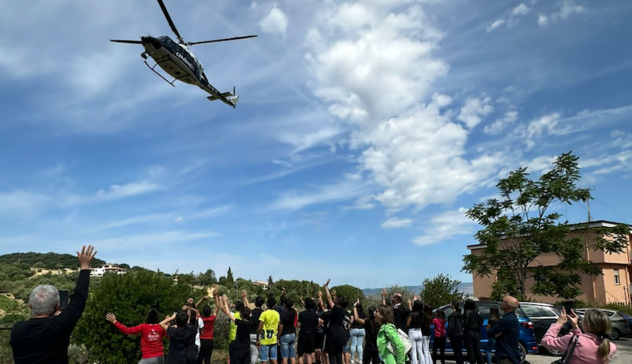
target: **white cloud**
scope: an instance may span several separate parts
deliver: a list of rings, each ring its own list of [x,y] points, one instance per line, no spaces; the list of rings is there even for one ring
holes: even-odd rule
[[[47,207],[52,200],[49,196],[22,191],[11,191],[13,192],[0,193],[0,214],[5,214],[13,216],[19,216],[30,217],[36,215]]]
[[[511,15],[515,17],[516,16],[523,16],[527,14],[531,11],[531,8],[530,8],[523,3],[521,3],[521,4],[514,8],[512,11]]]
[[[544,13],[540,13],[538,19],[538,25],[541,27],[548,25],[549,20],[548,16]]]
[[[172,245],[192,241],[210,239],[221,235],[214,232],[194,232],[172,231],[165,231],[146,234],[130,235],[94,240],[89,240],[85,243],[98,247],[107,247],[108,251],[115,250],[134,250],[139,247],[150,246],[154,249],[159,249],[164,245]]]
[[[150,222],[163,220],[167,220],[172,218],[172,216],[167,214],[151,214],[149,215],[141,216],[137,216],[111,222],[97,226],[89,230],[90,232],[94,232],[132,225]]]
[[[453,100],[447,95],[431,95],[434,81],[446,74],[450,66],[433,54],[443,34],[432,25],[419,4],[403,1],[380,1],[378,5],[371,3],[355,3],[354,7],[375,5],[365,12],[371,15],[355,22],[345,22],[338,15],[344,10],[342,5],[330,2],[318,16],[318,27],[309,31],[311,41],[306,41],[307,52],[305,57],[311,66],[313,92],[328,105],[331,114],[348,124],[351,129],[350,148],[362,150],[358,160],[361,170],[380,186],[381,192],[374,194],[374,199],[393,212],[410,205],[421,209],[429,204],[452,201],[460,194],[488,184],[500,164],[504,163],[501,154],[464,157],[469,132],[451,118],[452,113],[444,110]],[[492,107],[483,102],[480,108],[483,115]],[[467,117],[471,124],[475,123],[474,118]]]
[[[381,227],[385,229],[396,229],[410,226],[411,225],[413,221],[410,219],[402,219],[395,217],[391,217],[382,223]]]
[[[489,115],[495,109],[490,105],[491,99],[490,97],[487,97],[483,99],[477,98],[468,98],[464,106],[462,107],[458,116],[458,120],[463,121],[469,129],[471,129],[481,122],[482,118],[481,117]]]
[[[489,33],[502,26],[506,23],[506,19],[500,19],[493,22],[493,23],[486,28],[487,33]]]
[[[501,119],[498,119],[489,125],[485,126],[484,131],[486,134],[495,135],[500,134],[508,125],[516,122],[518,118],[518,111],[507,111]]]
[[[586,13],[587,9],[581,5],[577,5],[574,0],[564,0],[561,4],[559,11],[551,14],[551,19],[555,20],[560,19],[565,19],[574,14]]]
[[[355,198],[366,193],[367,189],[357,177],[348,175],[345,179],[337,183],[332,184],[319,187],[309,192],[303,192],[301,193],[294,191],[284,193],[269,207],[273,210],[298,210],[313,205],[334,202],[344,201]]]
[[[418,245],[423,246],[439,243],[456,235],[465,235],[474,233],[474,228],[477,224],[477,223],[467,218],[465,214],[468,209],[460,208],[456,211],[449,211],[433,216],[428,223],[426,228],[424,228],[424,235],[415,238],[414,243]]]
[[[145,194],[159,190],[161,187],[155,183],[147,181],[141,181],[139,182],[134,182],[123,185],[112,185],[106,190],[101,190],[96,193],[94,197],[95,200],[100,201],[116,200],[137,195]]]
[[[275,4],[270,10],[268,14],[261,20],[259,24],[262,30],[267,33],[272,34],[279,34],[285,36],[288,24],[288,19],[285,13]]]

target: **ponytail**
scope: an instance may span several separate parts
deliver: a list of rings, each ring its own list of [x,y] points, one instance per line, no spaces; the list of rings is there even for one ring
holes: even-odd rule
[[[601,343],[598,348],[597,353],[603,363],[610,363],[610,342],[609,338],[605,337],[604,337]]]

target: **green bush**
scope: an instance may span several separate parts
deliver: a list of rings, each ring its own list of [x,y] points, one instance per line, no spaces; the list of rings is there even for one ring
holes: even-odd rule
[[[194,290],[192,286],[181,284],[174,285],[173,280],[163,274],[150,271],[137,271],[123,275],[109,274],[104,276],[98,286],[92,288],[86,309],[73,334],[72,342],[76,344],[83,344],[90,351],[90,362],[111,363],[130,363],[137,362],[140,357],[140,336],[125,336],[110,323],[105,320],[106,313],[110,312],[114,313],[119,321],[127,326],[134,326],[145,322],[146,314],[152,307],[156,307],[160,313],[162,318],[179,310],[190,296],[197,300],[205,293]]]

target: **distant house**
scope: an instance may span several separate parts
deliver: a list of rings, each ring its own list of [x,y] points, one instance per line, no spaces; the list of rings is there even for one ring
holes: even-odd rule
[[[257,286],[262,287],[263,290],[267,290],[269,287],[268,282],[264,281],[255,281],[253,282],[254,286]]]
[[[121,268],[118,264],[114,264],[106,263],[106,264],[99,268],[92,268],[91,271],[90,276],[93,277],[102,277],[104,274],[109,273],[123,274],[127,273],[125,268]]]
[[[31,277],[33,277],[50,274],[53,275],[63,275],[70,274],[78,271],[76,270],[78,269],[63,268],[53,269],[49,269],[38,267],[33,267],[29,269],[35,274]]]
[[[583,258],[589,260],[600,268],[603,274],[596,276],[581,274],[582,281],[581,285],[582,293],[577,299],[592,305],[613,303],[626,304],[632,303],[632,248],[630,244],[632,233],[627,236],[628,245],[622,253],[609,254],[593,250],[594,240],[597,236],[596,234],[577,231],[572,225],[569,237],[581,237],[586,243],[586,247],[583,253]],[[477,274],[473,274],[473,292],[476,297],[491,297],[492,287],[497,278],[495,274],[488,276],[479,277]],[[554,268],[560,263],[560,257],[553,253],[541,255],[532,263],[530,267],[542,266]],[[590,228],[613,227],[621,223],[600,220],[589,223]],[[553,303],[560,300],[559,298],[547,296],[531,295],[529,297],[539,302]],[[466,247],[475,255],[481,254],[486,246],[478,244]],[[534,283],[534,278],[530,278],[525,281],[528,292]],[[512,244],[509,240],[502,244]]]

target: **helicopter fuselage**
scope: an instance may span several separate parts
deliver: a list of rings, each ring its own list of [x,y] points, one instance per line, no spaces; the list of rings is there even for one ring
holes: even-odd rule
[[[218,99],[233,107],[237,101],[227,98],[227,93],[222,93],[210,84],[199,61],[186,47],[174,41],[167,36],[153,37],[144,35],[141,39],[142,44],[147,54],[168,74],[176,80],[189,84],[197,86],[211,95],[211,100]],[[229,96],[237,97],[234,94]]]

